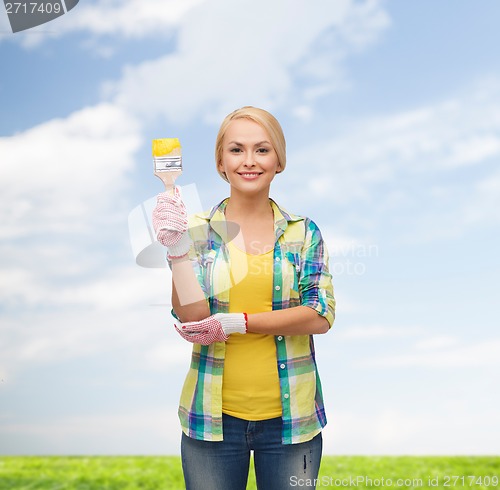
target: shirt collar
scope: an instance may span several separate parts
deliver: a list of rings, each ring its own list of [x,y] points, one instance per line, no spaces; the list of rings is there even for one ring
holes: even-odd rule
[[[225,199],[208,211],[197,215],[200,218],[207,221],[211,228],[225,241],[230,241],[238,231],[228,223],[226,221],[224,212],[226,208],[229,198],[225,198]],[[285,232],[285,231],[289,223],[304,220],[304,217],[292,214],[288,212],[277,204],[274,200],[269,199],[274,215],[274,227],[276,240]]]

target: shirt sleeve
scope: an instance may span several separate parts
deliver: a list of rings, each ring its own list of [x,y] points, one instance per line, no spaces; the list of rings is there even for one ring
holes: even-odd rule
[[[335,318],[335,312],[336,302],[334,297],[334,293],[331,273],[329,271],[329,255],[320,231],[316,224],[311,219],[306,219],[305,226],[306,227],[304,244],[301,253],[301,259],[299,283],[299,289],[301,297],[301,305],[314,309],[317,313],[326,318],[330,326],[332,326]]]

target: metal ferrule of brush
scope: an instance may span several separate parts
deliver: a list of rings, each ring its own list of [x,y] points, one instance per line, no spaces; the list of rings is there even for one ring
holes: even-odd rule
[[[159,156],[157,157],[153,157],[155,168],[156,171],[160,172],[164,171],[181,170],[182,168],[182,156]]]

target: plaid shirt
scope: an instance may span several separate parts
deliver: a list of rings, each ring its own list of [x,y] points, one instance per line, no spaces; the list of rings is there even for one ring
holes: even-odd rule
[[[271,200],[274,216],[274,227],[276,240],[274,250],[272,309],[277,310],[303,305],[310,307],[326,318],[331,326],[334,320],[335,306],[331,276],[328,270],[328,254],[318,227],[310,219],[289,214]],[[317,369],[312,335],[298,335],[288,336],[276,335],[277,367],[280,385],[283,424],[282,439],[283,444],[301,443],[312,439],[326,424],[321,385]],[[222,417],[222,384],[226,343],[217,342],[207,346],[193,343],[191,364],[182,391],[178,413],[184,433],[195,439],[220,442],[223,438]],[[199,282],[209,303],[211,314],[228,311],[231,284],[229,254],[226,245],[238,232],[238,227],[233,223],[226,222],[224,212],[228,198],[207,213],[197,214],[190,217],[189,232],[193,245],[190,251],[190,259]]]

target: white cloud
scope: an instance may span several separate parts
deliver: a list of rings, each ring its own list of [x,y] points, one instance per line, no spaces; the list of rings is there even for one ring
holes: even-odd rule
[[[2,178],[0,182],[0,192],[2,203],[0,210],[0,237],[4,239],[32,236],[37,234],[63,230],[67,232],[88,229],[88,218],[99,220],[104,208],[110,211],[121,201],[120,195],[129,183],[129,174],[134,165],[133,155],[141,142],[138,125],[131,117],[122,110],[109,104],[103,104],[80,110],[63,119],[55,119],[41,124],[24,132],[0,139],[0,153],[2,157]]]
[[[323,214],[331,204],[330,220],[334,222],[336,230],[347,230],[369,236],[372,243],[379,239],[372,233],[383,225],[394,224],[398,231],[396,238],[400,242],[422,242],[460,236],[473,226],[487,226],[498,224],[500,216],[495,210],[500,206],[499,175],[493,163],[500,158],[500,79],[480,82],[436,104],[394,114],[367,118],[344,124],[344,128],[333,137],[323,140],[310,139],[311,143],[289,155],[287,169],[280,177],[280,186],[286,189],[287,195],[302,196],[309,206],[318,206]],[[305,173],[301,162],[315,162]],[[306,200],[305,196],[315,196],[314,200]]]
[[[334,287],[334,293],[336,301],[336,306],[338,314],[341,312],[342,315],[349,313],[353,313],[359,310],[360,306],[358,301],[355,301],[359,298],[352,299],[354,298],[348,296],[341,288],[337,289],[336,276],[333,277]],[[332,328],[337,332],[340,327],[341,329],[339,320],[336,320]]]
[[[336,74],[342,72],[338,64],[346,55],[374,41],[389,22],[387,16],[376,0],[361,4],[348,0],[332,3],[325,0],[313,3],[301,0],[272,2],[243,0],[237,4],[224,0],[215,0],[192,9],[189,16],[183,19],[179,28],[177,52],[127,69],[122,80],[115,84],[116,101],[122,106],[144,117],[162,116],[177,124],[189,121],[200,115],[207,121],[219,121],[223,115],[239,106],[251,104],[264,106],[270,109],[292,104],[292,111],[300,117],[310,117],[310,101],[303,98],[306,92],[322,86],[321,93],[337,88]],[[306,87],[299,92],[295,77],[301,78],[301,85],[306,81]],[[319,64],[323,67],[321,71],[306,68]]]
[[[292,109],[292,115],[299,119],[305,123],[310,123],[313,119],[314,114],[312,109],[310,106],[306,105],[299,105],[301,106],[297,106]]]
[[[442,338],[430,338],[417,344],[415,350],[395,355],[385,355],[381,357],[376,356],[360,361],[359,365],[363,367],[399,368],[406,367],[453,368],[484,367],[500,367],[500,340],[494,338],[466,345],[455,340],[448,339],[444,343]]]
[[[500,424],[498,412],[486,407],[475,412],[456,406],[450,407],[441,400],[430,400],[431,409],[425,408],[418,413],[410,407],[406,411],[399,408],[385,408],[381,410],[359,411],[354,408],[349,411],[339,409],[335,412],[331,427],[327,426],[325,431],[324,446],[324,454],[371,454],[385,455],[389,454],[438,455],[463,454],[474,455],[497,454],[500,448],[497,435]],[[392,475],[379,475],[388,478]]]
[[[81,2],[65,15],[51,22],[49,29],[47,23],[24,32],[1,36],[0,39],[20,42],[24,47],[31,48],[37,47],[46,40],[79,33],[90,35],[93,39],[102,39],[102,37],[118,36],[133,39],[171,36],[179,23],[193,8],[207,0],[150,0],[146,2],[141,0],[102,0],[90,1]],[[10,27],[7,22],[4,30],[8,32]],[[99,43],[92,43],[95,47],[99,47]]]
[[[191,357],[192,345],[187,342],[180,342],[178,338],[172,346],[172,337],[169,335],[167,339],[156,343],[156,345],[150,349],[146,351],[144,356],[145,360],[144,368],[156,371],[164,371],[173,365],[183,365],[187,367]]]
[[[330,251],[330,256],[335,260],[339,260],[340,258],[351,257],[362,258],[377,257],[379,254],[379,249],[377,244],[373,243],[363,242],[357,238],[344,235],[333,236],[329,233],[326,234],[322,233]]]
[[[463,222],[470,226],[473,225],[481,225],[486,223],[497,225],[500,221],[500,215],[497,210],[500,209],[500,172],[497,172],[481,178],[474,182],[471,188],[470,196],[461,210]]]
[[[11,29],[9,21],[6,12],[2,11],[0,15],[0,41],[9,34],[4,34],[6,33],[10,33]]]
[[[80,110],[63,119],[54,119],[12,136],[0,138],[0,153],[2,157],[2,178],[0,182],[0,237],[2,241],[0,248],[0,289],[2,306],[11,311],[23,311],[84,306],[96,309],[131,306],[139,304],[149,292],[146,276],[140,276],[128,265],[123,268],[117,266],[121,254],[130,253],[125,219],[130,207],[124,192],[130,187],[130,175],[134,165],[134,154],[141,142],[138,123],[122,110],[109,104],[100,105]]]
[[[478,163],[488,158],[498,156],[500,153],[500,139],[494,128],[491,134],[476,135],[472,135],[464,141],[457,141],[454,146],[451,147],[450,156],[446,163],[453,166],[468,165]]]
[[[95,310],[91,308],[73,307],[52,312],[42,311],[30,311],[2,320],[2,341],[0,345],[0,371],[4,379],[8,381],[16,378],[19,371],[29,370],[41,364],[55,364],[102,355],[114,355],[118,352],[128,351],[128,365],[135,365],[137,370],[164,370],[174,365],[187,365],[189,359],[190,345],[179,337],[173,326],[174,321],[170,314],[170,305],[145,304],[138,306],[121,305],[109,310]],[[148,291],[154,285],[148,284]]]
[[[417,349],[426,350],[444,348],[451,347],[459,343],[459,339],[450,335],[440,335],[424,339],[416,343],[415,348]]]
[[[88,278],[83,271],[78,271],[70,277],[63,277],[56,281],[50,274],[50,269],[43,266],[36,268],[3,268],[0,280],[0,292],[4,306],[28,308],[62,308],[87,307],[93,310],[118,310],[151,304],[169,306],[171,277],[169,269],[144,269],[133,265],[132,254],[130,254],[130,266],[124,265],[117,268],[102,266],[100,272]],[[59,266],[64,270],[64,263]],[[64,262],[69,259],[65,257]]]
[[[334,139],[317,142],[290,156],[291,162],[316,161],[313,177],[308,182],[309,190],[342,205],[361,199],[373,200],[373,190],[377,185],[391,183],[404,176],[412,178],[437,172],[450,172],[465,165],[477,165],[500,155],[500,84],[498,80],[494,90],[492,82],[486,92],[482,83],[464,94],[429,107],[425,107],[393,115],[369,118],[352,124]],[[298,185],[303,185],[303,174],[293,175],[292,168],[301,166],[292,164],[282,178],[292,180]]]
[[[72,288],[68,288],[59,295],[58,301],[61,306],[74,304],[88,306],[93,309],[108,310],[118,310],[146,305],[156,305],[170,308],[171,275],[169,269],[145,269],[133,265],[129,267],[123,266],[113,274],[108,273],[100,277],[95,277],[89,284],[80,284]]]
[[[414,326],[390,327],[383,325],[375,325],[354,326],[350,326],[338,334],[338,338],[353,340],[358,340],[380,338],[398,338],[413,337],[422,333],[422,328]]]
[[[150,319],[152,328],[170,317],[170,282],[168,270],[142,269],[134,265],[125,220],[131,206],[124,191],[130,188],[130,174],[134,167],[134,154],[141,142],[140,128],[136,121],[122,110],[109,104],[101,104],[94,107],[82,109],[63,119],[52,120],[18,134],[0,139],[2,165],[0,222],[1,252],[0,296],[4,313],[0,356],[2,373],[10,380],[18,370],[40,362],[56,362],[113,349],[117,346],[144,342],[144,350],[152,343],[150,330],[142,325]]]
[[[145,2],[141,0],[127,0],[111,1],[101,0],[96,2],[79,4],[77,10],[72,11],[73,15],[69,17],[64,25],[64,32],[86,31],[96,35],[120,35],[132,38],[157,36],[168,31],[169,27],[177,25],[194,7],[204,2],[206,0],[149,0]]]
[[[178,454],[180,446],[179,442],[181,431],[177,415],[177,407],[164,406],[155,408],[143,408],[132,412],[126,409],[110,414],[84,414],[66,415],[53,420],[46,420],[38,422],[20,422],[0,424],[1,443],[0,451],[7,454],[73,454],[88,455],[103,454],[130,455],[131,451],[135,454],[149,455],[166,454]]]

